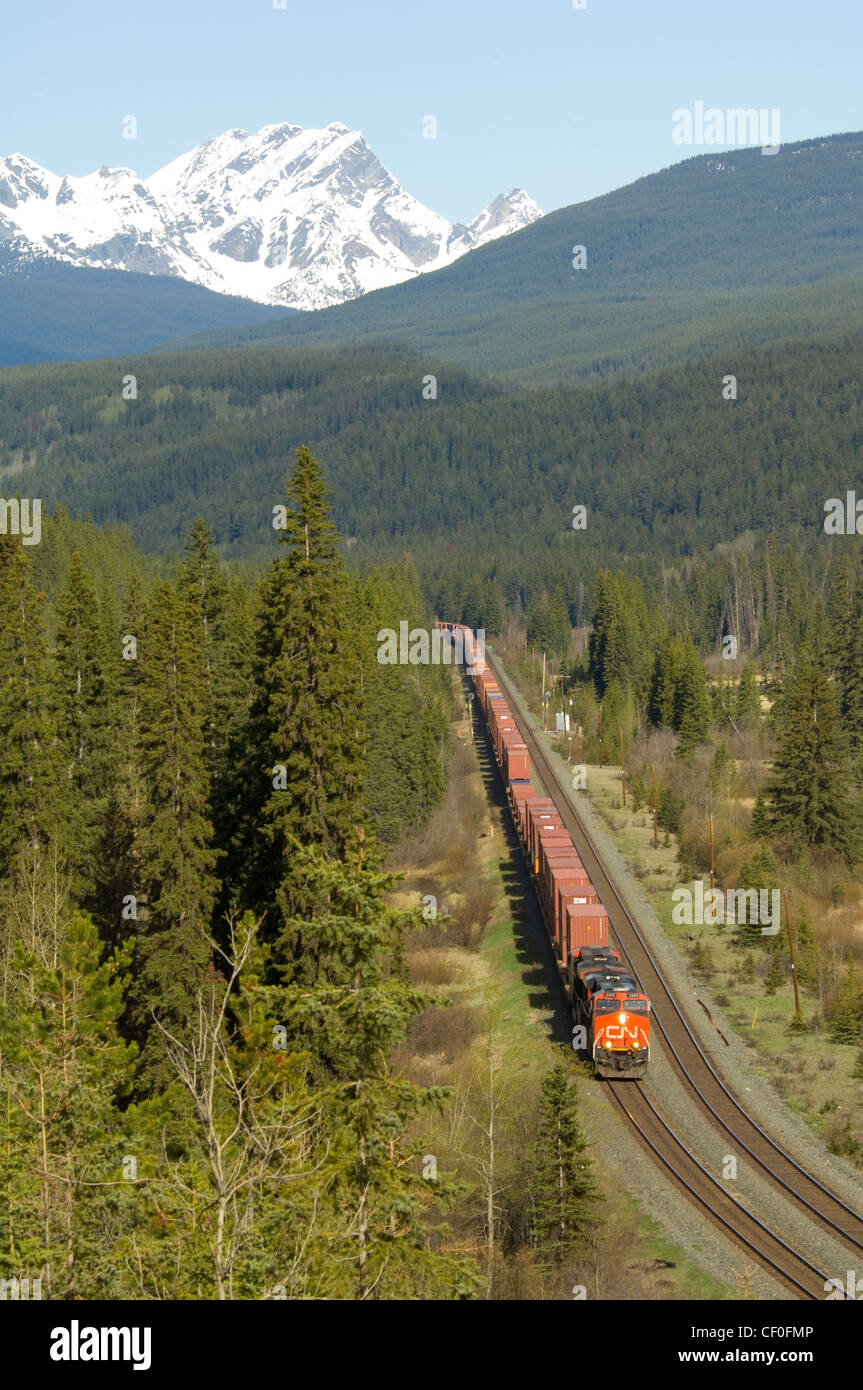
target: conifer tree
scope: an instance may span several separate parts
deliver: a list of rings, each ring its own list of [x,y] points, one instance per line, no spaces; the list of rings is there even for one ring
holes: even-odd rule
[[[757,845],[753,854],[744,862],[739,871],[737,887],[739,891],[746,892],[753,890],[759,894],[763,891],[771,892],[777,885],[778,868],[775,854],[768,842]],[[751,921],[751,914],[747,911],[746,921],[738,924],[736,939],[737,945],[754,946],[763,946],[773,939],[762,935],[760,920]]]
[[[699,743],[706,740],[710,728],[711,710],[704,671],[693,644],[689,640],[683,650],[679,678],[675,689],[674,712],[674,726],[679,735],[678,755],[685,757],[692,753]]]
[[[99,875],[101,826],[117,772],[116,709],[112,707],[107,633],[96,591],[83,566],[80,554],[76,549],[70,562],[67,589],[57,598],[57,632],[55,653],[57,722],[60,751],[70,792],[69,852],[81,887],[91,892]]]
[[[344,1267],[344,1296],[360,1300],[403,1296],[460,1298],[476,1288],[477,1280],[462,1261],[429,1251],[422,1216],[446,1185],[439,1181],[431,1193],[416,1164],[410,1162],[404,1133],[413,1119],[442,1100],[441,1092],[402,1080],[391,1070],[389,1055],[405,1038],[409,1022],[432,1001],[407,983],[401,962],[403,934],[412,919],[385,903],[384,897],[396,880],[362,865],[335,864],[318,849],[296,850],[295,883],[280,897],[285,919],[285,940],[275,946],[284,986],[271,988],[273,1016],[283,1022],[287,1051],[306,1050],[324,1107],[321,1144],[339,1159],[332,1192],[339,1211],[351,1213],[350,1226],[331,1244],[331,1258]],[[298,900],[313,906],[300,917],[289,916],[290,903]]]
[[[582,1241],[586,1228],[596,1223],[597,1189],[579,1117],[577,1086],[562,1063],[557,1061],[543,1079],[535,1172],[534,1206],[537,1248],[542,1257],[559,1262]]]
[[[349,585],[339,553],[321,468],[307,448],[301,448],[287,489],[290,506],[280,538],[282,552],[271,567],[262,592],[257,629],[254,675],[255,697],[249,725],[246,892],[249,905],[260,911],[273,910],[277,889],[290,882],[294,843],[318,844],[335,858],[344,855],[355,842],[364,820],[363,787],[364,740],[358,670],[351,651],[351,634],[345,631]]]
[[[849,960],[842,980],[825,1012],[828,1033],[833,1042],[846,1043],[858,1043],[863,1033],[863,985],[859,968],[853,960]]]
[[[754,665],[749,661],[745,665],[735,693],[734,704],[734,717],[738,725],[744,727],[755,727],[760,717],[761,712],[760,699]]]
[[[730,783],[735,773],[735,760],[730,750],[724,742],[719,742],[716,746],[709,773],[709,783],[711,790],[728,795]]]
[[[771,949],[768,971],[765,983],[765,992],[771,996],[785,984],[785,977],[781,949]]]
[[[808,911],[802,905],[795,914],[795,953],[798,981],[806,988],[812,990],[816,988],[820,979],[820,952],[817,938],[812,926]]]
[[[839,853],[851,865],[858,855],[859,837],[857,809],[850,796],[846,750],[833,691],[821,667],[804,651],[788,684],[773,772],[763,790],[771,833],[790,842],[821,846]]]
[[[750,827],[752,836],[756,839],[766,838],[770,833],[770,816],[765,797],[764,789],[759,787],[753,806]]]
[[[166,1026],[179,1035],[189,1022],[191,1003],[211,956],[206,935],[210,930],[216,885],[213,872],[216,856],[211,846],[205,736],[206,708],[198,636],[190,606],[167,582],[156,591],[139,654],[141,664],[139,756],[144,792],[141,829],[136,842],[141,882],[128,890],[139,897],[136,978],[133,993],[135,1030],[143,1042],[142,1070],[152,1082],[167,1077],[161,1036],[151,1026],[154,1011]]]
[[[140,756],[141,658],[128,639],[143,640],[145,616],[145,600],[139,576],[134,571],[122,601],[105,616],[108,655],[103,667],[104,678],[109,689],[109,707],[112,711],[115,773],[112,785],[108,788],[99,844],[96,889],[93,895],[93,912],[106,939],[116,946],[129,935],[128,918],[123,919],[124,900],[138,892],[140,859],[135,842],[142,822],[145,793]]]
[[[632,689],[642,704],[646,699],[650,680],[647,652],[649,637],[648,616],[640,580],[627,581],[624,575],[601,572],[597,580],[594,605],[594,622],[588,643],[589,673],[594,682],[598,698],[603,699],[609,686],[616,680],[623,688]]]
[[[192,622],[197,630],[202,667],[201,680],[208,770],[212,777],[217,771],[217,752],[229,714],[227,685],[228,681],[224,657],[227,583],[214,550],[214,536],[205,522],[199,518],[190,530],[185,543],[185,556],[180,575],[180,592],[190,602]]]
[[[648,717],[654,726],[672,728],[674,723],[675,691],[680,670],[681,654],[679,646],[665,630],[658,643],[654,657],[648,697],[647,712]]]
[[[128,952],[102,960],[102,946],[91,918],[77,912],[61,941],[48,937],[16,951],[15,987],[0,1012],[0,1276],[43,1278],[42,1298],[113,1297],[111,1231],[121,1226],[132,1202],[132,1188],[124,1182],[125,1122],[117,1104],[128,1086],[135,1051],[119,1037],[117,1022],[122,1006],[123,971],[128,964]]]
[[[8,866],[17,847],[24,841],[36,848],[60,833],[69,811],[69,801],[60,771],[50,693],[50,667],[42,620],[42,598],[35,593],[30,582],[30,563],[21,545],[12,536],[0,536],[0,726],[4,733],[0,749],[0,869]]]

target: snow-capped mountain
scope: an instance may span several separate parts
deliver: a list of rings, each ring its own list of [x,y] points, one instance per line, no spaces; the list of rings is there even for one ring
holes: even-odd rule
[[[19,154],[0,159],[0,244],[6,255],[49,257],[76,265],[175,276],[218,292],[300,309],[315,309],[342,302],[447,264],[469,250],[530,224],[543,213],[520,188],[497,198],[468,225],[452,224],[410,196],[381,164],[360,133],[335,122],[320,131],[284,124],[266,126],[252,136],[241,130],[229,131],[188,152],[143,181],[132,170],[106,168],[82,178],[58,177]]]

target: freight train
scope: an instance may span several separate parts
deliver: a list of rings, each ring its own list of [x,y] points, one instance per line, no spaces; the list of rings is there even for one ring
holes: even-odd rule
[[[609,944],[609,915],[580,858],[552,800],[542,797],[531,782],[530,755],[497,682],[486,665],[482,649],[469,629],[458,624],[440,623],[458,652],[459,644],[485,721],[518,836],[560,971],[575,1023],[583,1027],[586,1046],[597,1076],[638,1079],[645,1076],[650,1056],[649,1033],[650,1003],[635,979]]]

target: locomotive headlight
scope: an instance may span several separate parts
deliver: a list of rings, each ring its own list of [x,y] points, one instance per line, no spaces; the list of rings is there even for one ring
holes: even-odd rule
[[[612,1045],[612,1042],[608,1039],[605,1043],[606,1050],[607,1049],[611,1049]]]
[[[623,1012],[618,1015],[618,1020],[621,1025],[625,1024],[627,1020],[627,1015]]]

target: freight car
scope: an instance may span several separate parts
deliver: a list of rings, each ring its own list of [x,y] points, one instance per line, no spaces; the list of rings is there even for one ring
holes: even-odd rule
[[[649,1039],[650,1003],[632,974],[621,963],[619,954],[609,946],[609,917],[552,800],[541,796],[530,781],[530,756],[504,695],[485,662],[484,653],[469,629],[458,624],[441,623],[457,647],[458,636],[506,792],[511,814],[563,980],[576,1025],[582,1026],[596,1076],[638,1079],[646,1074],[650,1053]]]

